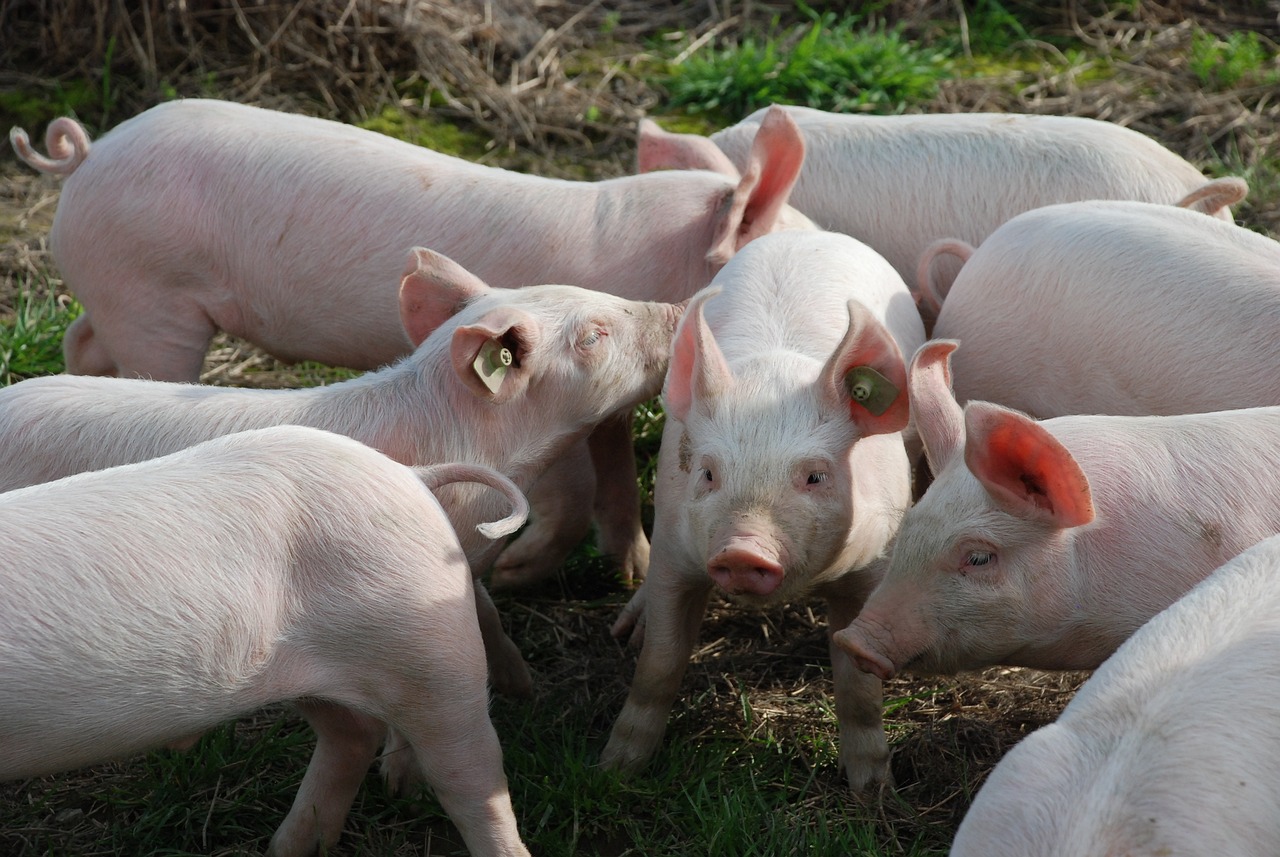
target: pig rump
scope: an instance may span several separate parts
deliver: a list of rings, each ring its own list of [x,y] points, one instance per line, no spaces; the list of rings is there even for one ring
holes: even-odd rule
[[[487,715],[486,670],[469,569],[442,510],[413,471],[350,439],[299,427],[280,427],[228,436],[161,458],[8,492],[0,498],[0,586],[7,595],[0,607],[0,779],[31,777],[183,742],[226,720],[275,702],[293,701],[317,733],[317,746],[292,808],[272,840],[270,855],[306,855],[333,845],[389,724],[405,741],[473,855],[525,855],[511,809],[498,741]],[[71,521],[64,530],[50,534],[48,520]]]

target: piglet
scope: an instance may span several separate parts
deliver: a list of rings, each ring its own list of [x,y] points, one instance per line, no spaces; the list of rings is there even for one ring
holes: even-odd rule
[[[521,524],[528,508],[515,484],[476,464],[409,469],[349,438],[309,428],[283,426],[224,436],[159,459],[84,474],[0,495],[0,589],[0,779],[20,779],[71,769],[169,744],[272,703],[291,700],[316,731],[317,746],[292,808],[272,839],[268,853],[282,857],[322,852],[334,844],[388,724],[399,732],[473,855],[526,855],[511,807],[498,738],[488,717],[486,675],[470,572],[457,537],[429,488],[457,480],[477,481],[498,490],[514,514],[480,528],[486,539],[507,534]]]
[[[957,343],[936,339],[919,350],[911,368],[910,393],[913,415],[936,480],[903,518],[885,575],[854,622],[834,637],[861,669],[886,680],[901,671],[947,673],[999,664],[1050,669],[1094,669],[1143,624],[1227,560],[1258,541],[1280,531],[1280,406],[1174,416],[1065,416],[1039,422],[1019,412],[986,402],[971,402],[962,410],[950,391],[947,360]]]
[[[689,298],[745,242],[776,229],[813,227],[785,203],[805,152],[795,124],[781,110],[762,123],[746,172],[734,180],[710,173],[624,177],[600,182],[557,180],[484,166],[341,123],[214,100],[190,99],[161,104],[119,125],[91,145],[83,127],[64,117],[47,128],[48,158],[35,153],[21,128],[10,135],[19,157],[38,170],[66,175],[50,238],[53,258],[68,288],[86,308],[63,339],[69,373],[137,376],[170,381],[197,381],[209,342],[218,329],[246,339],[278,357],[369,369],[392,362],[414,350],[402,327],[393,283],[404,253],[417,244],[449,256],[493,286],[514,288],[534,283],[567,283],[636,300],[675,302]],[[628,422],[614,420],[592,441],[597,487],[583,447],[534,494],[535,523],[498,562],[494,582],[527,583],[549,574],[590,526],[595,502],[601,552],[617,559],[625,579],[644,575],[649,548],[643,533]]]
[[[650,573],[612,630],[619,637],[644,620],[643,643],[630,693],[602,755],[605,766],[632,771],[648,761],[658,748],[711,593],[716,590],[737,602],[761,607],[817,595],[827,600],[833,629],[848,624],[877,580],[887,545],[910,498],[909,471],[902,433],[908,423],[904,351],[910,352],[924,340],[923,326],[903,281],[881,256],[850,237],[833,233],[795,232],[762,237],[744,248],[691,303],[677,331],[664,396],[666,415],[655,487],[654,553]],[[888,750],[881,724],[881,685],[841,657],[834,659],[836,708],[840,724],[840,757],[851,787],[858,790],[884,778]]]
[[[349,435],[408,465],[463,461],[496,468],[524,490],[554,459],[607,415],[657,394],[666,368],[670,341],[680,310],[673,305],[637,302],[572,286],[543,285],[511,290],[491,288],[447,257],[419,247],[411,256],[400,287],[403,325],[416,351],[395,364],[340,384],[299,390],[238,389],[133,379],[64,375],[30,379],[0,390],[0,491],[162,455],[223,434],[279,424],[307,425]],[[478,606],[498,690],[526,694],[532,685],[521,655],[505,634],[483,587],[477,587]],[[472,534],[476,523],[491,516],[485,500],[469,490],[449,488],[440,494],[473,568],[484,569],[495,549]]]
[[[934,240],[951,237],[976,245],[1007,220],[1024,211],[1054,203],[1091,199],[1128,199],[1170,204],[1204,184],[1206,179],[1195,167],[1148,137],[1110,122],[1074,117],[983,113],[880,116],[830,113],[805,107],[781,107],[796,123],[805,139],[806,156],[788,200],[820,227],[853,235],[883,254],[908,283],[913,283],[920,254]],[[752,142],[769,111],[761,110],[708,138],[667,133],[651,122],[642,124],[637,150],[640,171],[669,167],[713,169],[731,178],[748,168]],[[938,275],[948,284],[958,267],[952,260],[941,260]],[[1229,221],[1228,210],[1217,215]]]
[[[961,824],[951,850],[952,857],[1093,857],[1097,855],[1228,854],[1237,857],[1270,857],[1280,852],[1280,820],[1276,803],[1280,790],[1280,735],[1274,727],[1280,694],[1280,537],[1273,536],[1235,557],[1140,629],[1086,681],[1057,721],[1025,738],[996,766]]]
[[[1280,365],[1280,243],[1248,229],[1173,206],[1117,201],[1091,201],[1049,206],[1017,216],[995,232],[977,250],[941,246],[934,249],[969,256],[941,305],[934,335],[962,343],[951,363],[957,400],[994,401],[1042,418],[1078,413],[1135,415],[1191,413],[1280,404],[1280,375],[1259,368]],[[924,294],[938,291],[926,276]]]

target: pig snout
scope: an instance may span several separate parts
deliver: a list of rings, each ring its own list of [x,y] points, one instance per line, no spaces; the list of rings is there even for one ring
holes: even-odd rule
[[[890,648],[885,642],[886,636],[891,639],[892,635],[888,628],[871,620],[867,620],[860,616],[847,627],[833,634],[834,641],[846,652],[861,671],[873,674],[881,680],[886,681],[893,677],[897,670],[892,659],[887,653]]]
[[[747,594],[766,596],[775,592],[785,576],[785,570],[776,556],[776,552],[757,540],[738,536],[725,541],[707,563],[708,574],[716,585],[730,595]]]

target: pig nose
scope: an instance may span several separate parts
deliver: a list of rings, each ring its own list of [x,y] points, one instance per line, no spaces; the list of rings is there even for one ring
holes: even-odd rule
[[[786,573],[779,563],[748,549],[730,547],[718,553],[708,564],[708,572],[714,583],[729,594],[745,594],[768,595],[777,590]]]

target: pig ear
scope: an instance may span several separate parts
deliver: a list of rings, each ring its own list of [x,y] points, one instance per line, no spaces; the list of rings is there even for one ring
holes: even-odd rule
[[[1213,216],[1217,216],[1224,209],[1242,202],[1248,193],[1248,186],[1244,179],[1236,177],[1225,177],[1208,182],[1185,196],[1175,204],[1178,206]]]
[[[950,356],[960,344],[954,340],[933,340],[922,345],[913,357],[908,383],[911,412],[932,473],[940,473],[964,442],[964,415],[952,392],[949,362]]]
[[[702,307],[707,300],[719,293],[720,287],[702,290],[691,299],[673,339],[671,357],[663,397],[666,411],[681,422],[685,421],[695,401],[705,400],[722,392],[732,384],[732,375],[705,320]]]
[[[966,433],[965,462],[998,506],[1011,514],[1040,520],[1062,528],[1082,526],[1095,518],[1088,480],[1070,452],[1038,422],[1024,414],[986,402],[973,402],[964,411]]]
[[[475,394],[496,404],[501,404],[522,394],[528,385],[533,353],[539,338],[539,327],[535,318],[522,310],[510,307],[499,307],[489,311],[474,323],[458,327],[453,334],[451,344],[451,359],[455,373]]]
[[[468,301],[491,290],[489,286],[450,258],[429,249],[418,247],[413,249],[400,284],[399,299],[402,324],[415,348],[432,332],[452,316]]]
[[[862,436],[897,432],[906,428],[909,418],[909,409],[904,361],[897,343],[884,325],[860,302],[851,299],[847,304],[849,324],[843,339],[827,362],[818,379],[822,396],[837,408],[848,412]]]
[[[643,173],[666,169],[693,170],[701,169],[717,172],[737,182],[741,177],[737,168],[729,159],[708,137],[692,134],[679,134],[666,131],[650,119],[642,119],[639,125],[637,147],[637,172]]]
[[[785,110],[775,105],[766,112],[754,139],[747,167],[727,206],[719,216],[707,258],[711,263],[723,265],[737,250],[755,238],[773,231],[802,167],[805,150],[799,127]]]

